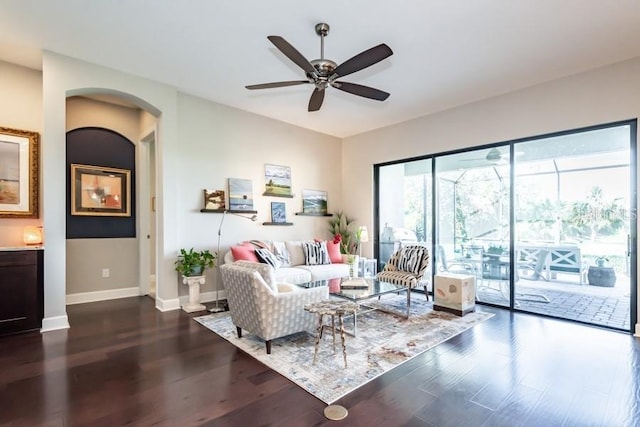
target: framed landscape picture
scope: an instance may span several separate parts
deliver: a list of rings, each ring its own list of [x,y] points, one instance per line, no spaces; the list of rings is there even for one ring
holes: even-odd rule
[[[278,196],[287,197],[291,196],[291,171],[290,167],[270,164],[265,164],[265,191],[264,195]]]
[[[249,179],[228,178],[229,192],[229,210],[246,211],[254,211],[253,198],[252,181]]]
[[[286,223],[286,211],[284,202],[271,202],[271,217],[272,217],[271,221],[274,223]]]
[[[38,217],[38,201],[39,173],[38,169],[39,159],[39,134],[35,132],[0,127],[0,218],[18,217],[29,218]]]
[[[327,191],[311,190],[302,190],[303,213],[307,214],[318,215],[327,215]]]
[[[225,190],[210,190],[204,189],[204,209],[211,210],[226,210],[225,195]]]
[[[130,197],[131,187],[129,170],[80,164],[71,164],[71,215],[88,216],[120,216],[127,217],[131,215],[130,204]]]

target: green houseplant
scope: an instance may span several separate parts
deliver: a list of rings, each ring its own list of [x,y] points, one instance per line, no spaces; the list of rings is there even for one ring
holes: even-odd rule
[[[355,220],[355,219],[349,217],[340,211],[335,214],[335,217],[329,220],[329,231],[334,237],[334,242],[340,244],[340,252],[343,254],[353,254],[357,250],[356,246],[352,240],[355,236],[353,231],[351,230],[351,226]]]
[[[175,270],[185,276],[198,276],[202,274],[206,268],[211,268],[215,266],[216,255],[211,253],[209,250],[196,251],[192,248],[188,250],[182,248],[180,250],[180,254],[175,262]]]

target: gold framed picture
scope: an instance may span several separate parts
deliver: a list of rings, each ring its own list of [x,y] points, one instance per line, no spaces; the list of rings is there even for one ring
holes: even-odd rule
[[[131,191],[130,170],[89,165],[71,164],[71,215],[98,216],[116,216],[127,217],[131,216],[131,204],[130,197]]]
[[[27,218],[33,218],[38,217],[39,161],[39,134],[36,132],[0,127],[0,218],[18,217]]]

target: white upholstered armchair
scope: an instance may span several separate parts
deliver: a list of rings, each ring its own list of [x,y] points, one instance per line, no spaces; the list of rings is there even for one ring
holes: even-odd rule
[[[231,318],[237,329],[238,338],[242,338],[242,329],[265,340],[267,354],[271,354],[271,340],[302,331],[314,331],[317,320],[314,315],[304,310],[304,305],[328,298],[328,287],[324,286],[306,289],[290,284],[276,284],[274,277],[274,270],[270,265],[245,261],[238,261],[232,264],[225,264],[220,267],[223,282],[227,297]]]

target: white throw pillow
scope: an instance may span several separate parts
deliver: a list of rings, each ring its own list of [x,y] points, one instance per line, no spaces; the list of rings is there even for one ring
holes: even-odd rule
[[[280,262],[281,267],[287,267],[291,266],[290,254],[286,247],[285,242],[279,241],[273,241],[272,244],[272,252]]]
[[[273,292],[278,293],[278,287],[275,279],[274,268],[268,264],[246,261],[240,260],[242,261],[236,261],[234,265],[242,266],[244,268],[252,270],[259,272],[265,282]]]
[[[305,265],[305,257],[303,247],[303,241],[286,241],[285,244],[288,251],[290,255],[290,262],[291,266],[301,265]]]

